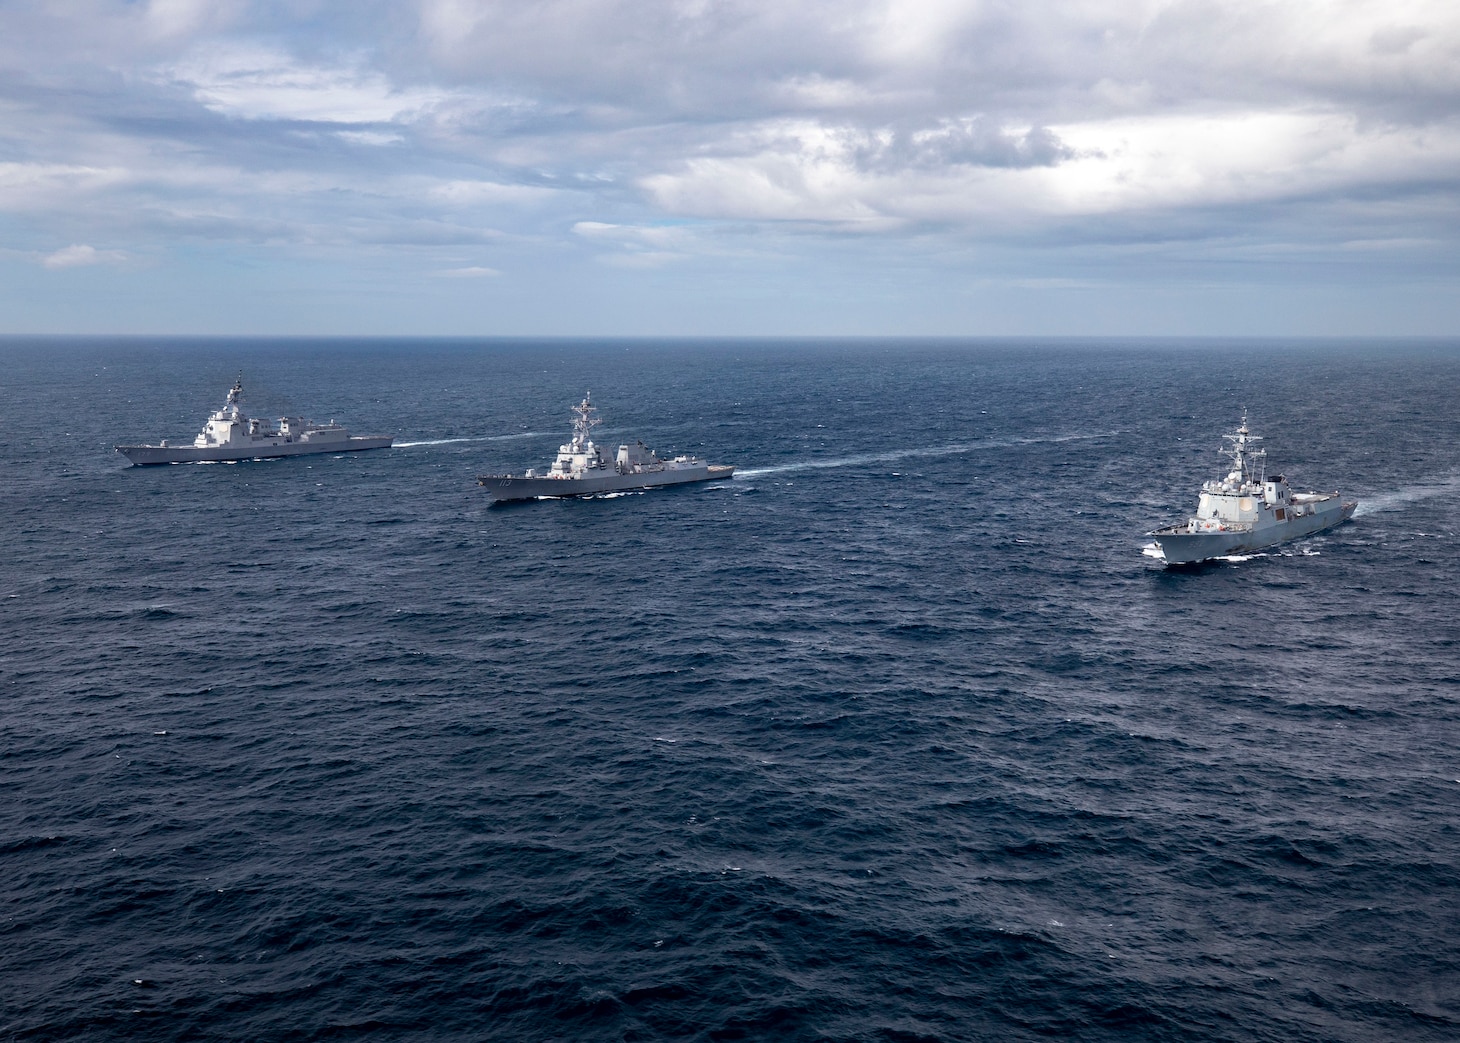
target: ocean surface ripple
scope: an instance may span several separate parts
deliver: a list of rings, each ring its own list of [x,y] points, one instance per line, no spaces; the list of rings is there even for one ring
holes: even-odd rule
[[[1224,343],[140,341],[0,340],[5,555],[0,560],[0,679],[4,700],[0,1037],[9,1040],[991,1040],[1460,1040],[1460,525],[1460,344]],[[1242,410],[1296,488],[1341,489],[1364,503],[1350,525],[1276,551],[1172,572],[1142,552],[1150,528],[1184,516]],[[474,475],[544,465],[567,435],[568,407],[589,387],[605,418],[599,441],[632,440],[740,466],[735,479],[652,493],[486,507]],[[245,464],[126,468],[113,443],[190,438],[240,370],[256,413],[299,413],[398,436],[393,450]]]

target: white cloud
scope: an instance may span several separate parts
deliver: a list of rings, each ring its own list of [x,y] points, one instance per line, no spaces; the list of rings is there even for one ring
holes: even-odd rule
[[[386,76],[357,62],[331,65],[305,63],[276,48],[232,43],[199,49],[180,63],[158,70],[159,79],[188,87],[199,102],[215,112],[242,119],[307,121],[333,123],[376,123],[409,122],[446,103],[453,95],[447,90],[426,87],[396,88]]]
[[[860,5],[866,13],[863,32],[864,45],[879,64],[894,67],[919,66],[926,68],[945,61],[950,50],[956,49],[970,26],[989,20],[985,5],[954,0],[887,0]]]
[[[699,157],[687,160],[679,170],[653,174],[642,179],[642,186],[661,207],[673,213],[727,219],[852,223],[870,226],[886,217],[868,202],[869,179],[859,167],[859,153],[876,148],[876,136],[856,128],[829,126],[810,121],[777,122],[729,143],[742,154]]]
[[[53,205],[61,200],[72,199],[83,194],[94,194],[116,186],[128,179],[127,171],[116,167],[98,167],[63,163],[41,162],[8,162],[0,164],[0,210],[24,212]]]
[[[533,185],[510,184],[483,180],[453,180],[435,183],[425,190],[429,198],[451,206],[508,205],[540,204],[560,196],[560,190]]]
[[[711,252],[692,231],[682,226],[635,226],[593,221],[580,221],[573,225],[572,232],[581,238],[611,248],[603,257],[604,262],[619,267],[636,268],[656,268],[683,261],[697,254]]]
[[[236,20],[240,13],[240,4],[234,0],[148,0],[143,13],[147,27],[155,37],[166,39],[185,37],[203,30],[221,28]]]
[[[484,243],[510,272],[545,271],[547,256],[646,268],[694,259],[755,278],[799,251],[801,272],[844,262],[847,249],[894,252],[908,264],[961,265],[988,248],[1020,248],[1056,263],[1064,251],[1101,247],[1118,267],[1124,243],[1181,239],[1217,255],[1312,257],[1339,243],[1353,263],[1438,265],[1460,245],[1460,5],[1443,0],[703,0],[422,0],[413,6],[256,4],[246,0],[30,1],[9,7],[0,41],[0,124],[4,129],[0,203],[15,256],[81,264],[54,244],[105,242],[132,257],[164,258],[179,243],[382,267],[470,279],[496,270],[458,266]],[[1056,289],[1066,274],[1018,273]]]
[[[785,116],[788,105],[806,112],[863,105],[882,114],[922,112],[926,122],[959,110],[991,111],[1002,119],[1050,122],[1091,117],[1120,97],[1181,105],[1216,96],[1232,103],[1268,98],[1284,106],[1318,93],[1410,105],[1451,98],[1460,82],[1460,7],[1448,0],[1033,0],[1011,5],[959,0],[735,0],[693,4],[662,0],[423,0],[420,30],[437,66],[468,82],[486,77],[530,85],[543,96],[592,98],[646,111],[710,114],[732,108],[742,118]]]
[[[400,144],[405,141],[404,137],[397,133],[373,131],[336,131],[334,136],[349,143],[372,147],[386,147]]]
[[[867,104],[876,100],[866,86],[846,78],[833,79],[817,74],[791,76],[776,84],[771,93],[781,95],[785,100],[796,108],[833,110],[850,108]]]
[[[593,221],[579,221],[572,226],[573,233],[586,239],[657,248],[684,244],[690,235],[685,228],[673,226],[635,226]]]
[[[91,266],[102,264],[120,264],[127,260],[126,254],[119,251],[99,251],[90,245],[80,244],[73,244],[50,254],[41,259],[41,264],[48,269],[60,269]]]
[[[1189,208],[1218,209],[1280,201],[1323,193],[1370,192],[1403,185],[1450,180],[1460,168],[1460,120],[1421,129],[1361,122],[1341,111],[1256,111],[1219,114],[1177,113],[1055,126],[1039,146],[1049,149],[1049,163],[963,163],[957,150],[944,150],[945,162],[930,162],[916,150],[900,157],[885,146],[891,135],[812,123],[776,124],[760,132],[758,147],[731,141],[735,154],[690,158],[675,169],[645,176],[641,184],[661,208],[676,214],[724,220],[825,222],[875,234],[912,223],[951,223],[1006,230],[1021,222]],[[1033,133],[999,132],[1011,159],[1030,158]],[[938,131],[911,137],[916,146],[942,137]]]
[[[1331,111],[1256,111],[1207,116],[1175,114],[1056,128],[1083,156],[1035,175],[1045,188],[1045,205],[1070,213],[1252,203],[1327,192],[1339,192],[1418,183],[1460,169],[1460,120],[1421,132],[1411,127],[1360,123],[1352,115]]]

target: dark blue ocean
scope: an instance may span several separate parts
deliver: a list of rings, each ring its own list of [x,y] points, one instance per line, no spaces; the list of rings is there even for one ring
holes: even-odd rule
[[[1456,1041],[1460,1030],[1460,342],[750,342],[12,339],[0,341],[0,1040],[135,1040]],[[1273,552],[1178,572],[1143,553],[1149,529],[1185,517],[1243,411],[1296,489],[1340,490],[1363,501],[1353,523]],[[474,476],[549,463],[586,389],[605,416],[600,442],[631,440],[740,467],[734,480],[633,495],[486,507]],[[398,437],[391,450],[233,465],[128,468],[113,443],[190,439],[241,372],[253,415],[299,414]]]

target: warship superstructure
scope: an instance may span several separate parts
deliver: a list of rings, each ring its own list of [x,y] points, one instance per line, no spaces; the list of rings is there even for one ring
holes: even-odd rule
[[[199,462],[224,462],[354,451],[388,447],[393,443],[393,435],[351,436],[346,428],[335,423],[318,424],[296,417],[284,417],[275,422],[246,417],[241,406],[242,390],[241,377],[229,391],[225,405],[211,415],[191,445],[169,445],[165,439],[159,445],[118,445],[114,447],[135,465]]]
[[[560,447],[557,457],[544,474],[530,468],[522,475],[480,475],[478,480],[486,495],[496,502],[531,499],[541,497],[571,497],[634,490],[728,478],[736,469],[732,466],[710,465],[689,454],[662,460],[641,441],[633,445],[621,444],[611,458],[590,437],[591,429],[601,422],[591,401],[591,393],[587,393],[581,403],[573,408],[575,416],[571,441]]]
[[[1339,493],[1293,493],[1283,475],[1266,475],[1266,450],[1255,447],[1262,439],[1250,433],[1245,412],[1237,433],[1222,436],[1228,443],[1222,451],[1232,465],[1225,476],[1203,484],[1195,515],[1185,522],[1150,532],[1168,565],[1190,564],[1215,558],[1248,553],[1327,530],[1351,518],[1358,502],[1343,501]]]

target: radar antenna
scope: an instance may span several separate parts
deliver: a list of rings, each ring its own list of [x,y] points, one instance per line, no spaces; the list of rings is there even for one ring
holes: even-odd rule
[[[1232,460],[1232,470],[1227,480],[1253,485],[1261,485],[1265,480],[1266,450],[1255,448],[1263,439],[1250,433],[1247,412],[1244,408],[1241,425],[1236,433],[1222,436],[1232,445],[1224,447],[1222,453]]]
[[[587,391],[581,403],[572,409],[576,416],[574,423],[572,444],[574,451],[580,452],[585,450],[589,442],[589,435],[591,428],[601,423],[602,419],[593,415],[598,411],[591,404],[591,391]]]

